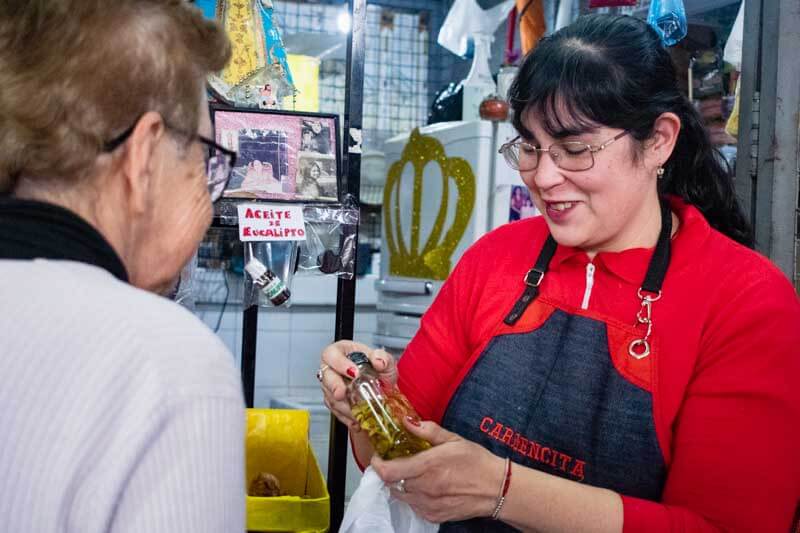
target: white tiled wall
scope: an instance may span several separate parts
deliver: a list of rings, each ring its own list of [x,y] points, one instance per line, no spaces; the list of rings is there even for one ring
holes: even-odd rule
[[[318,368],[322,349],[334,340],[335,308],[331,306],[316,305],[312,306],[295,305],[286,309],[263,309],[259,310],[257,346],[255,405],[268,407],[270,396],[312,397],[319,394],[315,373]],[[242,310],[240,306],[228,306],[224,311],[217,333],[231,351],[237,368],[240,364],[242,335]],[[376,323],[375,307],[371,306],[358,306],[356,310],[354,339],[371,345]],[[219,305],[198,305],[196,313],[212,329],[217,325],[223,307]]]

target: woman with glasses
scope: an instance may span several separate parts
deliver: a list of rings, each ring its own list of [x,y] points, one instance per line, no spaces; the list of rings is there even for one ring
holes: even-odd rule
[[[738,205],[728,170],[722,167],[694,108],[679,91],[674,66],[655,32],[642,21],[626,16],[589,15],[542,41],[523,62],[510,94],[518,138],[501,148],[508,163],[518,171],[542,216],[509,224],[491,232],[466,252],[423,318],[420,329],[396,365],[389,354],[344,340],[325,349],[319,375],[327,403],[340,421],[349,425],[355,454],[362,465],[371,464],[397,497],[445,531],[788,531],[800,497],[800,347],[800,304],[788,280],[768,260],[751,250],[752,232]],[[386,380],[396,381],[425,421],[405,420],[408,429],[435,446],[413,457],[384,461],[376,457],[345,402],[345,380],[358,372],[344,355],[351,350],[365,351]]]
[[[224,31],[183,0],[29,0],[0,4],[0,386],[0,532],[227,532],[244,530],[244,415],[241,385],[228,350],[196,317],[161,295],[170,289],[210,225],[213,201],[221,197],[236,155],[214,143],[205,92],[205,76],[226,66],[231,49]]]

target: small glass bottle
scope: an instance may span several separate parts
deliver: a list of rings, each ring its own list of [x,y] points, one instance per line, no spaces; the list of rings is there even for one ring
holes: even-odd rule
[[[354,417],[368,436],[376,453],[383,459],[391,459],[412,455],[432,447],[427,441],[413,435],[406,430],[403,421],[407,416],[418,419],[420,418],[407,399],[396,386],[381,378],[363,352],[352,352],[347,357],[358,367],[358,376],[348,384],[347,396]]]
[[[289,290],[279,277],[262,263],[253,257],[244,268],[252,278],[254,284],[261,289],[261,290],[274,306],[280,306],[289,300],[291,294]]]

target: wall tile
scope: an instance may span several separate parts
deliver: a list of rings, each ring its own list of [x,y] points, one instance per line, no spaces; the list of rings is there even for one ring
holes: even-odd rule
[[[290,331],[290,324],[291,308],[259,308],[258,327],[258,331]]]
[[[266,408],[270,407],[270,399],[274,397],[284,398],[289,394],[289,389],[286,387],[256,387],[254,398],[254,403],[255,407]]]
[[[222,311],[222,305],[214,304],[202,304],[197,306],[195,314],[209,326],[212,330],[216,327],[217,323],[220,319],[220,314]],[[219,329],[235,329],[241,327],[241,308],[237,305],[228,305],[225,310],[220,323]]]
[[[376,329],[376,313],[374,309],[368,310],[364,308],[357,308],[354,319],[354,328],[355,332],[359,332],[373,334]]]
[[[292,309],[291,318],[291,327],[292,331],[305,331],[330,332],[331,339],[335,330],[335,308],[331,307],[316,307],[297,307]]]
[[[289,381],[289,368],[290,338],[288,333],[269,333],[263,332],[258,336],[257,345],[256,374],[256,387],[286,387]]]
[[[289,379],[288,386],[293,387],[317,387],[318,385],[315,374],[320,365],[321,350],[333,340],[333,333],[316,331],[293,331],[292,335],[289,365]]]

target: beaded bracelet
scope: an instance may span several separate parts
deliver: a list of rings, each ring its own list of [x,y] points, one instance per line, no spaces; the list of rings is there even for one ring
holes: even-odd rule
[[[511,463],[510,458],[506,458],[505,471],[505,475],[497,501],[497,503],[491,517],[493,520],[497,520],[499,514],[504,504],[511,480]]]

